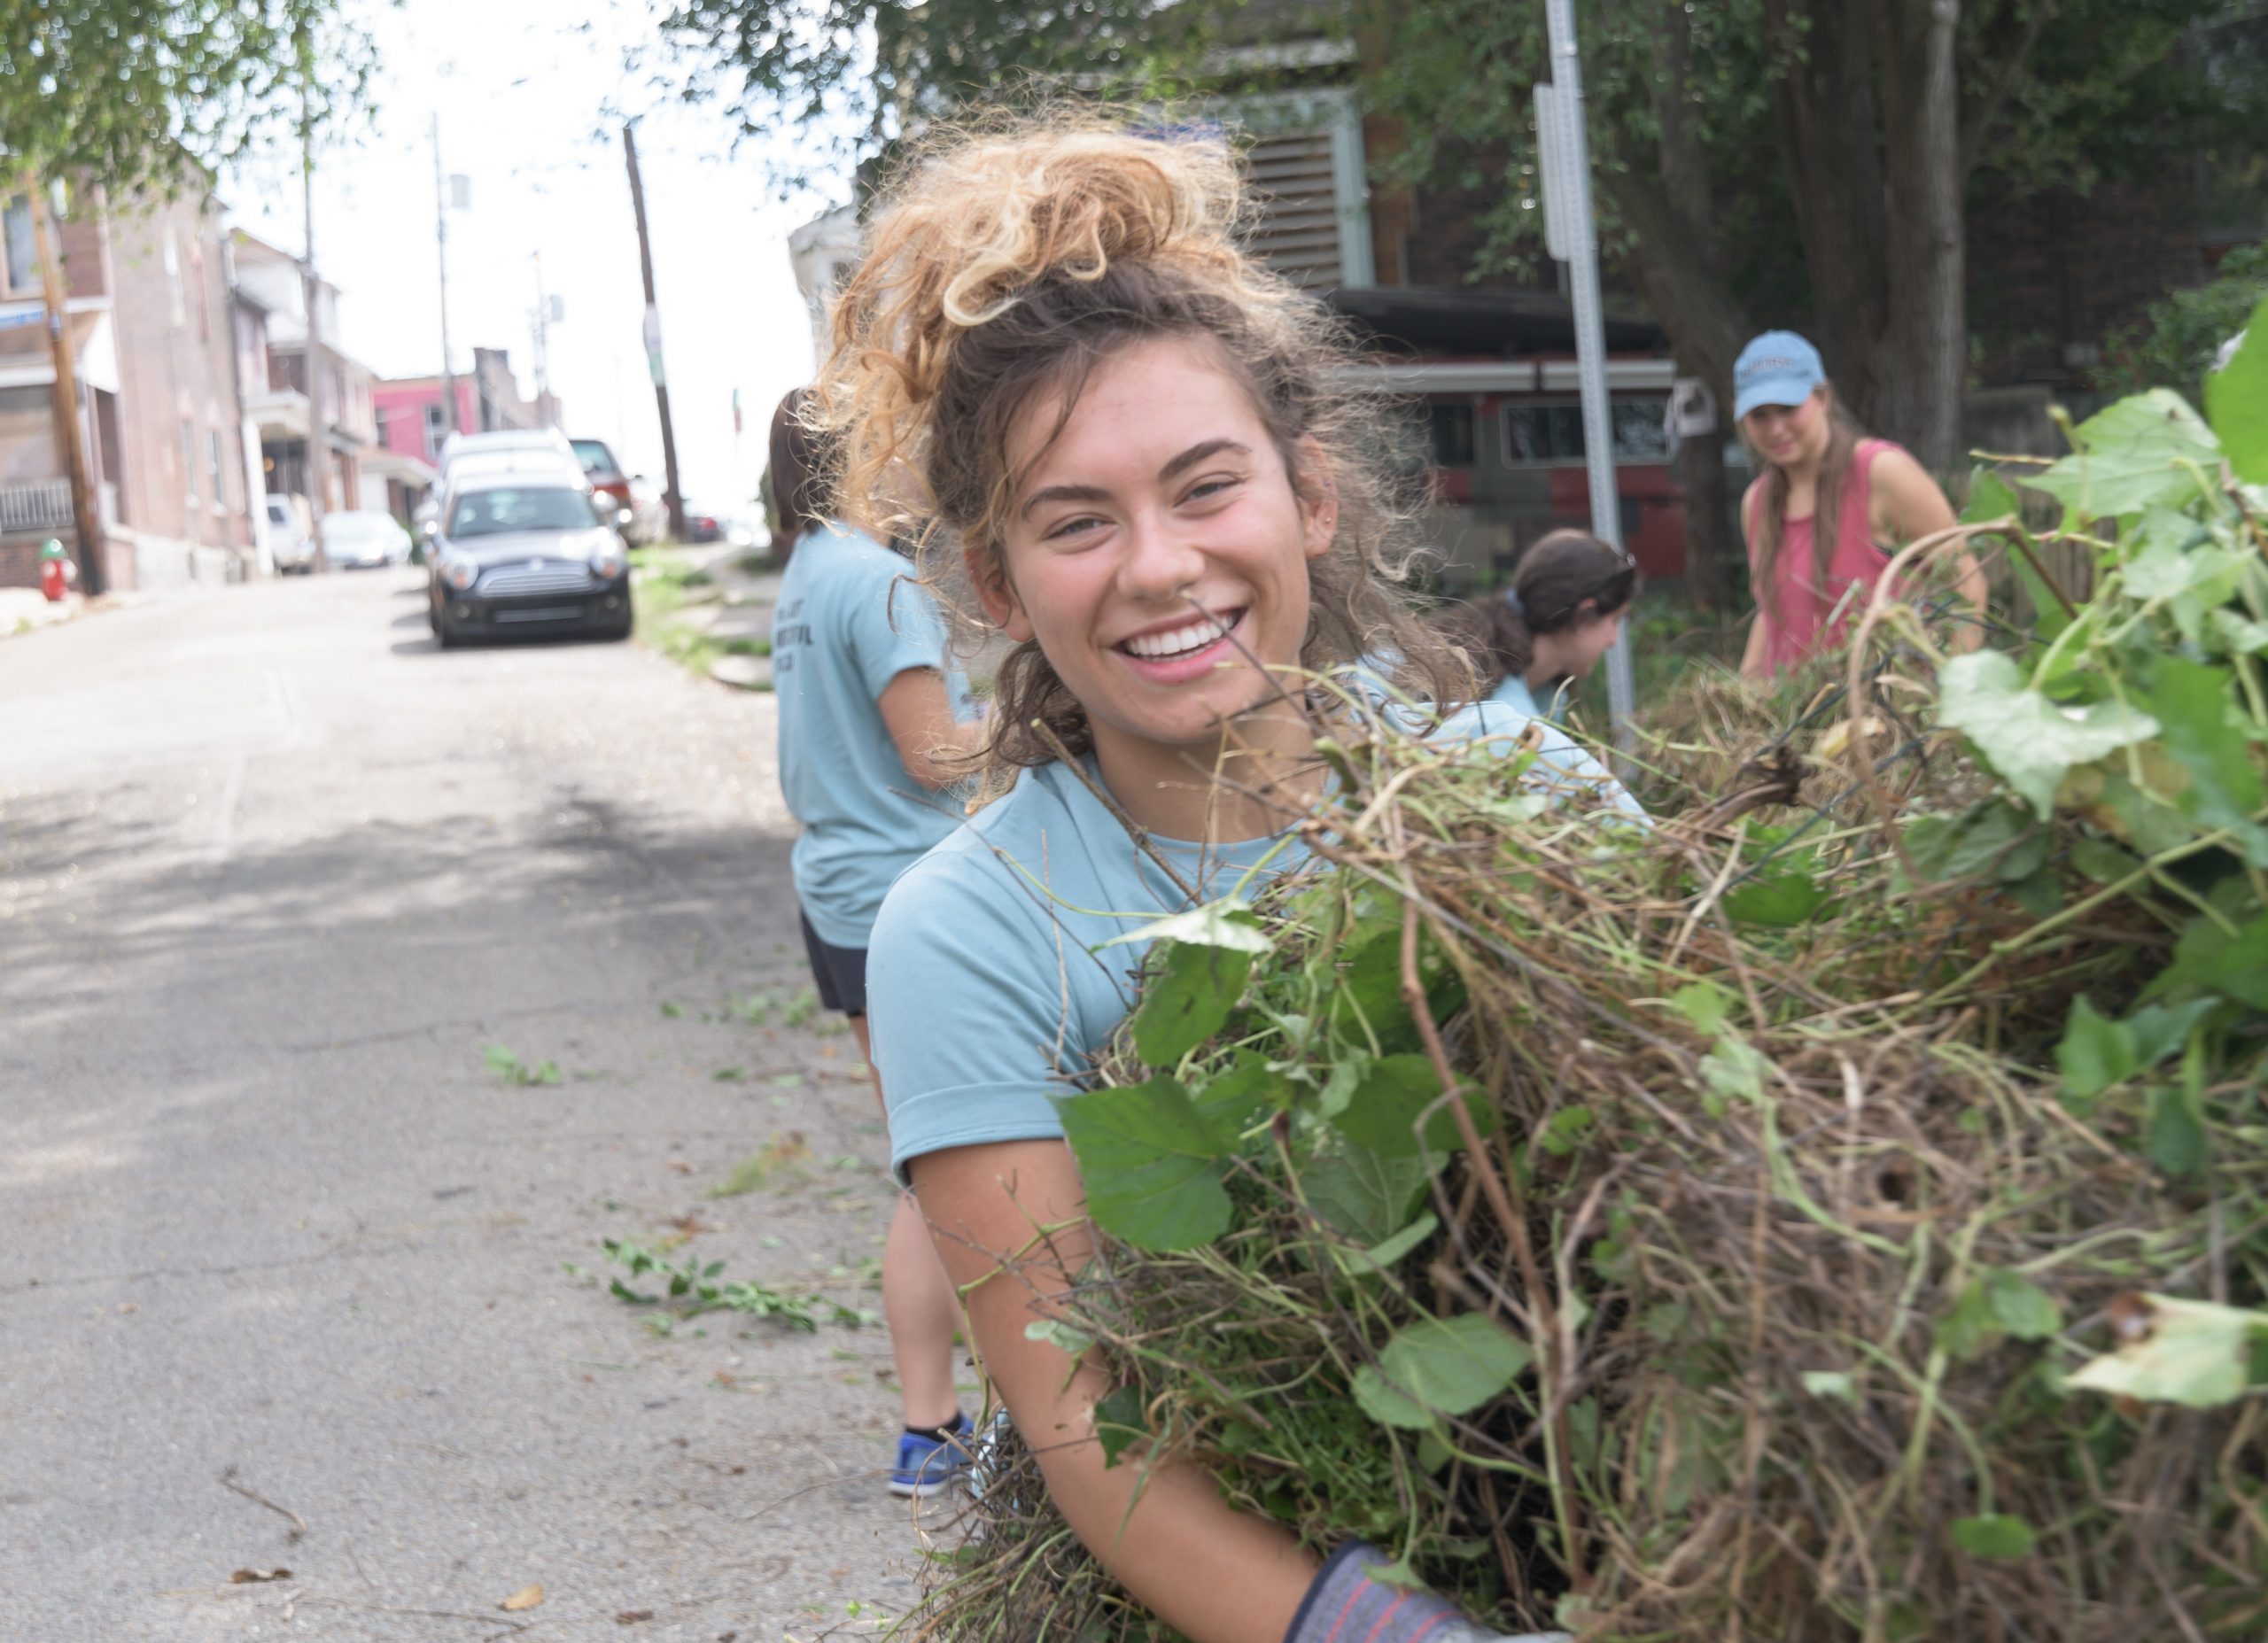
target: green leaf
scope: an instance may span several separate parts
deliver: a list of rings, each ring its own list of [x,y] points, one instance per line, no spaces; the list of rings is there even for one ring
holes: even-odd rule
[[[2206,377],[2205,399],[2210,424],[2238,477],[2253,484],[2268,484],[2268,298],[2253,313],[2245,332],[2245,339],[2227,365]]]
[[[1974,1515],[1953,1520],[1950,1528],[1956,1545],[1972,1556],[1992,1559],[2016,1559],[2031,1555],[2038,1537],[2032,1529],[2023,1518],[1998,1514]]]
[[[2143,1066],[2128,1027],[2100,1015],[2085,996],[2073,999],[2065,1033],[2055,1051],[2066,1096],[2080,1103],[2091,1102],[2106,1089],[2131,1076]]]
[[[2199,493],[2194,474],[2179,464],[2186,459],[2210,469],[2221,453],[2213,432],[2178,393],[2158,389],[2118,401],[2077,428],[2072,434],[2076,452],[2024,482],[2063,501],[2067,525],[2138,513],[2154,504],[2177,506]]]
[[[1027,1324],[1024,1332],[1026,1339],[1052,1345],[1074,1358],[1083,1355],[1095,1342],[1092,1335],[1060,1320],[1042,1319]]]
[[[1222,1181],[1224,1159],[1233,1143],[1198,1110],[1180,1084],[1169,1077],[1154,1077],[1138,1086],[1099,1089],[1054,1101],[1086,1186],[1088,1212],[1100,1227],[1139,1248],[1174,1252],[1205,1244],[1227,1229],[1231,1207]]]
[[[2203,1111],[2204,1061],[2202,1036],[2192,1035],[2178,1084],[2154,1089],[2147,1121],[2145,1152],[2151,1161],[2170,1174],[2185,1177],[2202,1171],[2210,1158],[2210,1140]]]
[[[1794,866],[1787,870],[1754,878],[1727,893],[1722,903],[1728,914],[1736,922],[1769,927],[1791,927],[1809,921],[1836,899],[1808,871]]]
[[[1243,991],[1254,956],[1247,949],[1175,940],[1161,942],[1152,950],[1142,996],[1131,1022],[1135,1047],[1144,1062],[1154,1068],[1171,1068],[1189,1051],[1217,1033],[1226,1023]]]
[[[1984,1275],[1984,1289],[1994,1321],[2008,1336],[2019,1340],[2031,1341],[2051,1337],[2062,1327],[2062,1307],[2047,1291],[2018,1274],[1996,1268]]]
[[[1952,1306],[1938,1321],[1934,1333],[1935,1344],[1957,1360],[1967,1360],[1980,1355],[2000,1341],[2001,1333],[1982,1277],[1965,1285]]]
[[[2224,608],[2212,612],[2209,623],[2210,630],[2224,649],[2231,655],[2256,655],[2268,652],[2268,622],[2251,619],[2233,609]]]
[[[2196,1023],[2218,1006],[2218,1000],[2204,997],[2178,1006],[2146,1005],[2133,1012],[2123,1025],[2130,1036],[2139,1065],[2145,1069],[2155,1066],[2185,1044]]]
[[[2020,879],[2029,874],[2044,856],[2047,837],[2023,809],[1996,797],[1982,802],[1953,818],[1922,817],[1909,824],[1905,838],[1918,869],[1934,880],[1960,880],[1991,870],[2001,879]]]
[[[1443,1096],[1433,1063],[1425,1055],[1386,1056],[1373,1061],[1346,1108],[1330,1121],[1348,1139],[1386,1158],[1406,1157],[1425,1151],[1438,1155],[1452,1152],[1463,1143],[1454,1113],[1445,1102],[1425,1124],[1422,1144],[1417,1127],[1421,1115]],[[1495,1110],[1468,1086],[1462,1092],[1480,1134],[1488,1134],[1495,1125]]]
[[[2268,802],[2268,790],[2251,759],[2248,737],[2229,717],[2237,693],[2233,671],[2164,655],[2155,663],[2148,702],[2161,725],[2163,746],[2193,778],[2179,800],[2184,811],[2209,828],[2227,828],[2249,838],[2255,865],[2268,866],[2268,836],[2250,818]]]
[[[2018,495],[1992,468],[1982,464],[1973,466],[1968,502],[1958,517],[1961,524],[1980,524],[2004,517],[2021,516],[2022,508]]]
[[[1695,981],[1679,988],[1669,998],[1670,1006],[1699,1031],[1713,1036],[1722,1026],[1736,1003],[1733,996],[1723,988],[1706,981]]]
[[[1336,1251],[1342,1267],[1350,1273],[1360,1276],[1388,1271],[1439,1229],[1439,1219],[1429,1210],[1401,1231],[1364,1251]]]
[[[1099,944],[1098,951],[1122,944],[1170,942],[1259,955],[1272,950],[1273,942],[1260,927],[1256,918],[1247,905],[1233,899],[1222,899],[1153,921],[1135,931]]]
[[[2247,1394],[2255,1352],[2268,1340],[2268,1314],[2152,1294],[2121,1297],[2112,1303],[2111,1314],[2121,1344],[2115,1351],[2093,1359],[2064,1379],[2066,1388],[2205,1409],[2227,1404]]]
[[[2025,686],[2016,663],[2004,654],[1983,651],[1956,656],[1939,670],[1939,722],[1965,733],[1981,758],[2045,818],[2052,813],[2055,789],[2071,766],[2088,763],[2157,732],[2157,724],[2148,716],[2108,701],[2085,708],[2060,705]]]
[[[1227,1132],[1241,1131],[1255,1112],[1262,1109],[1280,1109],[1289,1104],[1293,1089],[1287,1078],[1271,1067],[1266,1057],[1249,1050],[1239,1050],[1230,1067],[1212,1076],[1192,1090],[1192,1100],[1207,1118]]]
[[[2185,989],[2219,994],[2258,1010],[2268,1011],[2268,914],[2255,918],[2230,934],[2214,919],[2201,912],[2189,923],[2176,947],[2174,961],[2147,989],[2153,996]]]
[[[1558,1110],[1536,1135],[1537,1143],[1551,1156],[1565,1158],[1573,1151],[1596,1126],[1596,1114],[1589,1106],[1575,1105]]]
[[[1350,1145],[1315,1159],[1300,1171],[1300,1187],[1308,1205],[1320,1219],[1343,1233],[1372,1244],[1389,1238],[1407,1224],[1412,1209],[1425,1190],[1430,1175],[1422,1159],[1383,1157],[1365,1148]]]
[[[1806,1392],[1817,1397],[1836,1399],[1847,1404],[1856,1404],[1855,1379],[1852,1373],[1845,1371],[1806,1371],[1799,1377]]]
[[[1378,1369],[1364,1366],[1356,1372],[1355,1399],[1373,1418],[1390,1425],[1416,1429],[1432,1426],[1434,1414],[1462,1414],[1473,1410],[1511,1385],[1533,1360],[1529,1350],[1494,1321],[1476,1313],[1451,1318],[1422,1320],[1398,1331],[1381,1352]]]
[[[1131,1387],[1121,1386],[1096,1402],[1093,1407],[1094,1425],[1107,1468],[1115,1465],[1126,1449],[1152,1435],[1146,1423],[1145,1406],[1138,1391]]]

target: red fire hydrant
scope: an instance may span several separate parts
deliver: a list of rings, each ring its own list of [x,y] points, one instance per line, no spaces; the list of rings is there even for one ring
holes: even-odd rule
[[[40,549],[41,587],[45,598],[49,602],[60,602],[75,577],[76,569],[68,557],[59,540],[50,538]]]

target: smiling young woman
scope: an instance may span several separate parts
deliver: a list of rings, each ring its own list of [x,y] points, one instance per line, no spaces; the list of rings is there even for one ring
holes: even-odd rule
[[[1399,595],[1413,541],[1388,425],[1333,385],[1342,344],[1320,306],[1247,259],[1232,234],[1244,203],[1231,155],[1213,144],[1150,138],[1082,117],[942,143],[908,167],[874,218],[868,255],[840,300],[819,399],[843,457],[835,495],[874,528],[919,536],[926,577],[975,630],[1014,645],[997,681],[989,756],[1014,786],[897,880],[873,934],[870,1001],[894,1153],[964,1297],[977,1352],[1075,1531],[1130,1592],[1192,1643],[1443,1643],[1483,1637],[1439,1600],[1371,1578],[1378,1554],[1354,1542],[1322,1560],[1273,1523],[1231,1508],[1210,1479],[1186,1465],[1105,1467],[1091,1407],[1109,1389],[1101,1368],[1025,1330],[1091,1251],[1080,1180],[1056,1110],[1130,1008],[1141,947],[1104,943],[1301,861],[1288,831],[1324,789],[1315,724],[1363,694],[1311,686],[1361,663],[1432,707],[1410,732],[1511,742],[1527,720],[1500,707],[1448,711],[1470,683]],[[1535,778],[1617,789],[1564,738],[1548,730]]]
[[[1815,347],[1798,334],[1778,330],[1751,338],[1735,364],[1736,412],[1740,433],[1760,469],[1744,498],[1742,514],[1758,608],[1742,663],[1744,675],[1760,681],[1798,664],[1832,642],[1858,599],[1878,581],[1896,547],[1955,524],[1955,513],[1938,486],[1914,457],[1891,441],[1867,438],[1835,396]],[[1977,613],[1984,610],[1989,590],[1981,570],[1964,554],[1957,566],[1961,594]],[[1956,643],[1967,649],[1982,643],[1983,627],[1970,623],[1958,630]]]

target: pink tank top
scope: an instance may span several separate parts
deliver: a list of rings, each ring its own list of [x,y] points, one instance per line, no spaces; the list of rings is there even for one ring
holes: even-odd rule
[[[1869,469],[1883,451],[1899,448],[1885,439],[1860,440],[1841,489],[1836,545],[1824,588],[1815,584],[1814,518],[1785,520],[1775,561],[1773,597],[1762,608],[1768,664],[1775,672],[1792,667],[1833,642],[1827,628],[1829,616],[1841,608],[1836,632],[1845,629],[1889,562],[1889,555],[1871,539]],[[1764,503],[1760,493],[1750,508],[1746,531],[1753,570],[1756,517]]]

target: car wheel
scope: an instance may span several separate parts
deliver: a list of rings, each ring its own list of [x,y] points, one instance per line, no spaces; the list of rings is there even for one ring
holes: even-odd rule
[[[457,648],[463,641],[444,617],[437,617],[433,624],[434,633],[439,647],[444,650]]]

